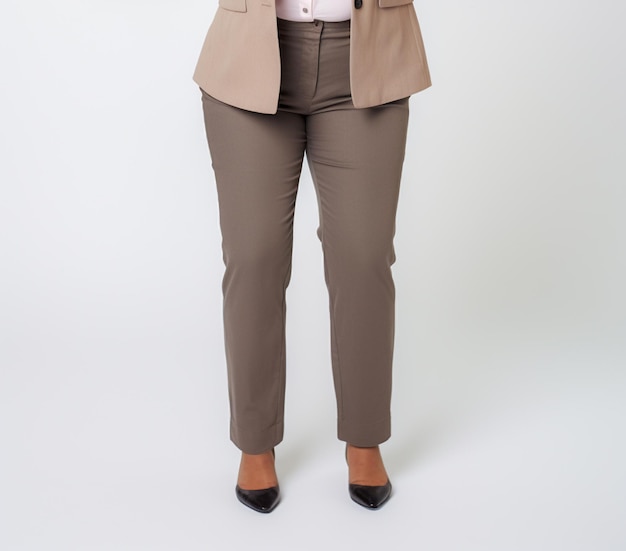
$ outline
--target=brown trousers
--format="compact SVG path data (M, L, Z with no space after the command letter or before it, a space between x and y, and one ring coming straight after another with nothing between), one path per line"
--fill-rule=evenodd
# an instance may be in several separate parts
M285 386L285 296L291 273L292 235L295 202L305 152L317 196L320 222L317 232L322 246L330 309L332 371L337 403L337 438L357 446L374 446L390 438L390 410L394 337L395 289L390 266L395 262L393 240L409 113L409 97L374 107L356 110L351 99L349 71L350 22L296 22L278 19L282 77L278 113L262 114L237 108L217 100L201 90L207 139L217 186L225 270L223 280L223 318L231 419L230 438L241 451L254 454L268 450L282 441Z

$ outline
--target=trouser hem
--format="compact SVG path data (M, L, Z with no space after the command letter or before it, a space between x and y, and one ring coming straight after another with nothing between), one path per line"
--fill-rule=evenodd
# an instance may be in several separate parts
M352 424L345 422L339 422L337 433L338 439L358 447L374 447L384 442L390 438L391 434L391 419L388 417L375 423L361 424Z
M230 427L230 440L243 452L249 454L259 454L265 452L279 444L283 440L284 430L284 422L281 421L263 430L258 430L252 431L239 428L235 423L231 422Z

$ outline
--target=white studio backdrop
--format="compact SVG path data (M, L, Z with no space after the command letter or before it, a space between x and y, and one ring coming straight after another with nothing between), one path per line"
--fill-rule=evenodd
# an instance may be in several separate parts
M383 448L398 494L373 521L347 505L342 450L335 436L335 409L330 366L328 309L314 191L305 162L296 209L293 274L288 291L286 439L277 451L279 473L286 485L284 504L268 518L260 519L233 502L238 451L230 444L221 312L222 262L215 187L203 125L199 90L191 78L203 39L217 5L216 0L184 3L60 0L56 2L3 0L0 27L0 548L7 551L64 550L314 549L330 543L373 549L408 542L427 550L623 550L626 491L624 427L626 378L626 136L625 3L612 0L590 3L557 1L415 2L429 58L434 87L410 98L411 119L397 225L395 275L397 302L393 437ZM312 485L330 502L312 507L305 498Z

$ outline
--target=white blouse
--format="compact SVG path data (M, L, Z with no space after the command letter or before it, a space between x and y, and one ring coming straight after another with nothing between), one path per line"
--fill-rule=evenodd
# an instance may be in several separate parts
M276 13L278 18L296 21L311 21L315 20L332 21L341 21L351 19L351 9L353 0L275 0L276 4Z

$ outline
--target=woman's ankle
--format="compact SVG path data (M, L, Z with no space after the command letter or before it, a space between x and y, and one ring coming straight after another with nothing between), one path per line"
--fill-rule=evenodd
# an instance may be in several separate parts
M367 447L358 447L347 444L347 459L349 467L349 482L353 484L369 485L374 486L383 485L388 481L388 477L380 451L379 446Z
M240 488L250 490L263 489L278 485L277 475L275 470L274 457L272 450L259 454L247 454L242 452L238 476L238 484Z

